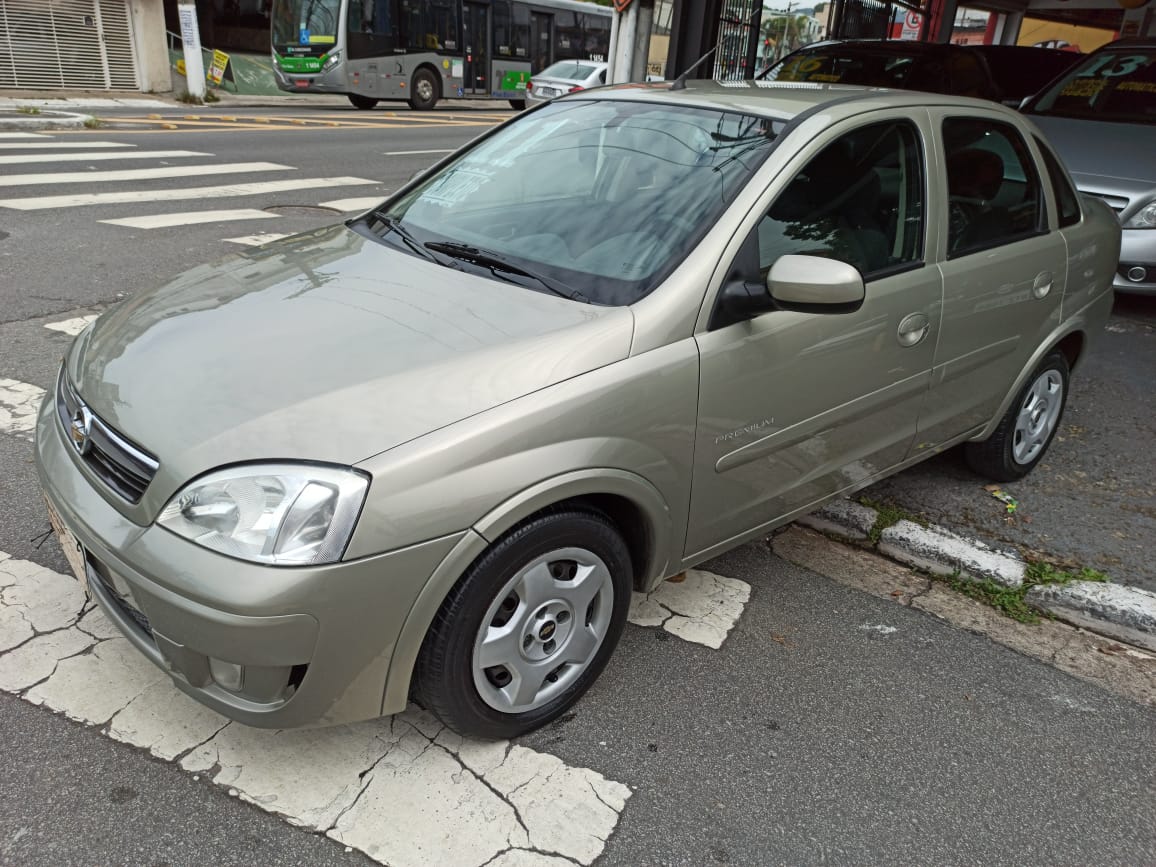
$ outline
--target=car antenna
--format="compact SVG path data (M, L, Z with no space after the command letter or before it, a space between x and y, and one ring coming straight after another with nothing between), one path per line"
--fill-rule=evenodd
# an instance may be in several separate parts
M715 53L721 45L722 35L720 32L719 38L714 47L696 61L687 69L683 73L678 76L669 89L672 91L677 91L685 89L688 76ZM758 20L763 10L757 5L750 18L750 27L754 30L758 25Z

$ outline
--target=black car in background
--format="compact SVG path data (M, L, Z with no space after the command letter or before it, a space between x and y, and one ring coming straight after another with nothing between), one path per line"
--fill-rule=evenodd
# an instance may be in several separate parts
M998 45L962 45L893 40L846 40L814 43L789 54L755 77L765 80L839 83L924 91L982 98L1016 106L1073 65L1082 55L1055 49Z

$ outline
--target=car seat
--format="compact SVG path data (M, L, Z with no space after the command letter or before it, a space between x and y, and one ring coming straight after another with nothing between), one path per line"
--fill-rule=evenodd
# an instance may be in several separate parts
M1004 181L1004 160L996 153L978 148L964 148L950 154L947 161L949 196L949 252L953 254L961 251L983 247L1011 233L1012 221L1007 208L994 204Z

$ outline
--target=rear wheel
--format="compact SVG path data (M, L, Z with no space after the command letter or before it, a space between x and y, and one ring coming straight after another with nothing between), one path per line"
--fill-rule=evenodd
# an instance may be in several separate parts
M526 99L512 99L508 102L514 110L520 111L526 108Z
M348 94L347 96L351 104L356 108L360 110L371 110L378 104L379 100L355 94Z
M631 594L632 569L628 550L619 533L603 516L593 512L565 511L542 515L517 528L489 549L449 593L425 638L415 672L415 698L460 734L485 738L511 738L557 718L585 692L603 670L623 630Z
M1069 364L1062 352L1054 351L1044 358L1010 407L991 437L983 442L965 444L965 459L977 474L996 481L1013 481L1026 476L1043 457L1059 426L1066 400L1069 382Z
M432 110L439 99L439 84L433 73L427 69L419 69L414 75L411 82L411 95L409 103L413 110Z

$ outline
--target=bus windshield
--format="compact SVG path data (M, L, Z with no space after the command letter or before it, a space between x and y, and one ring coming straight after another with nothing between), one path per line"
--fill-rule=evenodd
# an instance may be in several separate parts
M654 289L699 242L769 154L785 121L741 113L679 106L602 99L553 103L510 123L422 181L377 213L389 229L381 240L418 254L418 244L443 253L457 248L478 259L479 252L573 289L593 303L618 306L633 303Z
M1033 100L1026 110L1029 114L1129 123L1156 124L1156 49L1147 47L1141 48L1122 47L1092 54Z
M272 18L272 40L274 48L286 52L299 53L303 50L310 52L317 49L327 50L336 45L342 0L274 0Z

